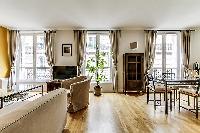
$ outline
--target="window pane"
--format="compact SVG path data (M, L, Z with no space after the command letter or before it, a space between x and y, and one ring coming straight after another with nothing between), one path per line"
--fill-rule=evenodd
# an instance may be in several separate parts
M100 51L103 52L110 52L110 46L111 48L109 36L107 35L100 35Z
M96 52L96 35L92 34L88 34L87 41L87 46L86 51L89 52Z
M45 34L34 34L36 33L30 34L28 33L27 35L26 33L21 35L21 43L22 41L21 51L19 71L19 81L21 80L24 82L28 81L29 82L41 81L42 82L46 80L46 79L50 79L50 69L47 62L45 54L44 35Z
M105 68L103 71L103 75L105 75L105 79L106 77L105 82L109 82L111 79L111 75L109 74L111 74L110 70L112 69L109 68Z
M95 74L93 74L88 71L88 69L85 69L85 75L92 77L91 82L95 82Z
M33 67L33 36L29 35L24 36L24 34L21 38L22 45L21 52L21 58L20 63L21 67Z
M110 52L106 52L104 58L105 62L106 62L104 66L105 67L110 67L111 66L110 61L111 63L111 57Z
M50 79L50 68L37 68L36 71L36 80L41 80L39 79L46 80Z
M161 33L163 34L158 34L156 39L156 43L155 58L153 66L154 72L154 76L160 78L162 78L162 74L163 72L170 73L175 73L175 75L173 75L173 78L177 77L179 69L178 68L180 64L178 66L178 55L179 57L178 50L178 38L177 34L173 33L166 34Z
M33 80L33 68L28 68L22 67L20 68L20 72L19 79L22 80Z
M86 52L86 64L88 61L89 60L92 58L96 61L96 53L92 52ZM94 64L91 65L94 65L95 67L96 63L95 61Z
M19 89L20 91L29 89L34 87L34 85L32 84L19 84Z
M166 37L166 71L167 69L169 73L170 73L174 72L176 76L177 74L177 65L178 67L177 62L177 35L175 34L167 34Z
M157 35L156 41L156 45L155 56L154 63L153 67L156 68L162 68L162 35Z
M111 57L111 48L109 36L108 34L88 34L87 39L87 44L85 60L85 75L88 75L93 76L92 81L95 82L95 76L97 75L89 73L87 69L86 68L87 63L89 59L94 58L95 62L92 65L96 66L96 53L97 49L96 46L98 46L99 51L105 53L105 56L103 57L106 63L105 64L105 69L103 73L106 77L106 82L111 81L111 66L112 68L111 62L112 58ZM98 45L97 44L98 42Z
M176 68L177 66L177 35L175 34L167 34L166 37L166 68Z
M45 35L38 35L37 38L36 53L36 67L48 67L48 65L45 53L44 37L44 36Z

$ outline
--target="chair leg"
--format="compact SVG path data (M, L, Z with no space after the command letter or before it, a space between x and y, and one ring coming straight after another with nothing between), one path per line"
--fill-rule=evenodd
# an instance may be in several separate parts
M195 108L196 104L195 106L196 100L194 96L194 110Z
M176 92L176 100L178 96L177 95L177 89Z
M198 118L198 95L196 98L196 118Z
M164 94L164 102L165 100L165 92Z
M160 93L160 107L161 105L161 99L162 101L161 97L162 93Z
M154 91L154 110L156 110L156 93Z
M179 106L178 109L180 113L180 105L181 107L180 102L180 92L179 90L178 95Z
M176 97L176 93L175 95L176 90L174 90L174 105L175 107Z
M149 102L149 87L147 87L147 105Z
M170 109L172 112L172 92L170 92Z
M189 95L188 96L188 106L190 106L190 102Z

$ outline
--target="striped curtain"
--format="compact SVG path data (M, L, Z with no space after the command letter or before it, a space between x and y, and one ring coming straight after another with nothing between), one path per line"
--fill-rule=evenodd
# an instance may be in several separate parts
M55 58L54 47L54 43L55 35L56 31L48 30L49 31L44 31L45 35L44 38L45 36L45 54L47 58L48 65L52 67L55 63Z
M15 62L16 57L18 54L19 49L18 49L21 42L20 33L18 30L10 30L9 33L9 39L10 43L9 44L10 50L9 54L10 52L10 56L11 68L10 77L9 82L11 83L7 84L11 86L10 87L11 91L13 88L12 88L14 84L13 83L13 78L15 75L13 74L15 74L14 70Z
M20 42L21 42L20 39L20 34L18 30L10 30L9 33L10 48L10 55L11 65L13 66L15 61L16 55L17 55L16 50L19 51L17 50Z
M190 45L191 35L191 31L189 30L183 30L182 32L181 30L182 45L182 58L184 69L185 70L189 68L190 58Z
M149 30L145 31L145 39L146 43L145 50L145 79L146 83L148 82L148 78L147 76L149 71L152 67L154 62L155 55L156 41L156 35L157 31L153 30Z
M118 62L119 46L119 38L121 35L121 31L119 30L111 30L110 33L109 38L110 36L111 50L112 56L114 67L113 87L114 92L118 92Z
M78 75L80 75L82 73L81 70L83 64L85 52L86 47L87 35L87 31L85 30L74 30L74 37L77 48L77 61L78 71Z

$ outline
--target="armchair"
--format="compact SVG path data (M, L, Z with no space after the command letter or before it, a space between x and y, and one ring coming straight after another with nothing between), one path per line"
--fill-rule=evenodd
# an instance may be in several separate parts
M70 89L70 91L67 95L68 103L68 112L75 112L80 110L88 106L89 102L89 93L91 78L89 77L84 76L81 76L77 77L63 81L63 88L68 89Z

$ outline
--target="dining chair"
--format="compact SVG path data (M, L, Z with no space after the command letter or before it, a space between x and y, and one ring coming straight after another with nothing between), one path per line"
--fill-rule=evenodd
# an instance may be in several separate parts
M162 73L162 78L163 82L165 80L175 80L175 73L171 72L165 72L167 73ZM173 92L173 96L174 96L172 101L174 104L175 107L176 102L178 95L177 97L178 91L179 88L175 86L172 86L170 87Z
M178 92L179 96L178 94L179 104L179 111L180 113L180 108L183 108L194 113L195 113L197 119L198 117L199 106L198 101L199 103L198 98L200 97L200 93L197 88L199 86L191 85L189 87L187 86L179 88L179 94ZM181 105L181 100L182 98L182 101L186 101L188 103L188 107L190 107L190 108L185 107L187 106ZM181 99L181 93L182 94L188 96L188 99L186 100L183 99L183 96ZM190 97L193 97L193 106L191 109L190 99Z
M162 100L162 93L164 97L164 101L165 99L165 87L162 80L154 79L152 75L153 74L149 74L147 75L149 83L147 86L147 103L148 105L149 101L154 101L154 110L155 108L155 111L157 106L161 106ZM169 97L170 103L170 110L172 110L172 91L170 87L168 90L169 95L170 93L170 99ZM152 93L153 91L153 99L150 99L149 95L151 90ZM156 94L159 94L159 99L157 99Z

